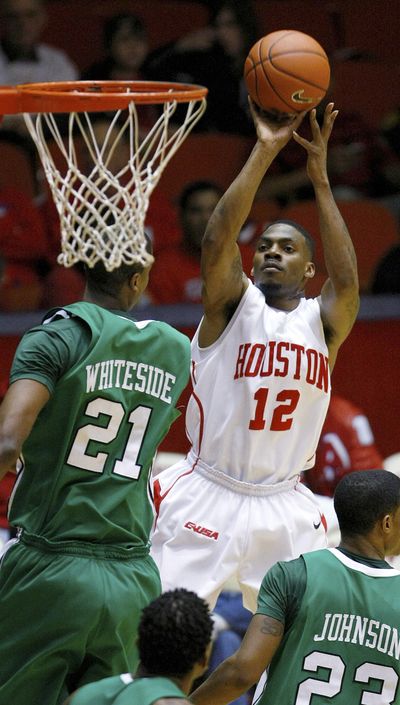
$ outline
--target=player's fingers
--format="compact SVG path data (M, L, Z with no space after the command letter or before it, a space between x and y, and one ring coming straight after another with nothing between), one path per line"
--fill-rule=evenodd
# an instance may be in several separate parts
M293 131L293 136L294 140L306 149L308 149L310 146L310 142L302 137L295 131Z
M317 119L316 114L316 110L314 107L310 112L310 125L312 133L313 139L316 139L320 134L320 128Z
M322 134L325 139L328 139L332 131L333 125L335 121L339 111L335 110L330 113L328 119L324 120L324 124L322 130Z
M306 111L302 111L304 112L300 112L296 117L293 123L292 122L294 131L295 130L299 127L307 113Z

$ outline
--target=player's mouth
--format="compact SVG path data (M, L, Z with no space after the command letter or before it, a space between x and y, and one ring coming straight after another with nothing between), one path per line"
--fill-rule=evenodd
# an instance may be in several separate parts
M281 271L283 270L282 266L277 263L278 262L272 261L268 261L263 265L262 270L265 271L272 270Z

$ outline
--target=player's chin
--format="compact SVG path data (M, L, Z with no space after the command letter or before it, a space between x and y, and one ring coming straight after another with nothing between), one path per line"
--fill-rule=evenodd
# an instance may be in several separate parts
M256 282L256 286L259 288L266 298L276 294L281 293L282 289L282 285L277 282L262 280L261 282L260 280Z

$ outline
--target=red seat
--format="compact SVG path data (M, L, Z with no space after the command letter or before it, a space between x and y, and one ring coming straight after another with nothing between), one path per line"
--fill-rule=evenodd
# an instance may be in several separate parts
M159 186L168 197L173 201L178 198L183 188L190 182L201 180L207 180L215 182L224 189L229 186L245 162L254 144L254 139L235 135L219 133L200 133L189 135L167 166L161 178Z

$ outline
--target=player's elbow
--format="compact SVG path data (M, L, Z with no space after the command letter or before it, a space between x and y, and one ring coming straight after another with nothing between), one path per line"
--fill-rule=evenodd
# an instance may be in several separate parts
M231 659L231 672L229 680L238 692L244 692L250 689L254 684L258 682L262 672L251 660L242 657L240 653L236 653Z
M19 445L16 440L9 436L5 437L0 437L0 474L8 471L11 469L15 468L16 462L17 462L20 450Z

